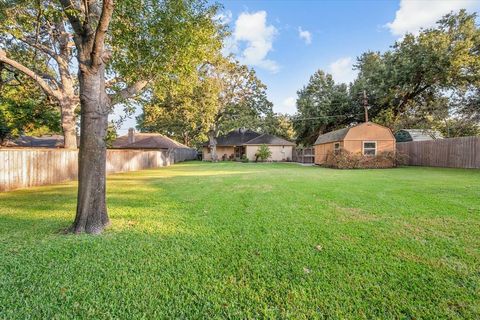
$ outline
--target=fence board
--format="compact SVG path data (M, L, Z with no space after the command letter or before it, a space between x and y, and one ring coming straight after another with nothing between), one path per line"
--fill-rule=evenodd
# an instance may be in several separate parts
M0 149L0 191L7 191L15 189L57 183L76 179L78 168L78 151L65 149L35 149L31 148L19 149L7 148L9 149ZM107 173L122 172L167 166L176 162L192 159L193 153L184 152L175 157L175 152L152 150L137 150L109 149L107 152L107 164L106 162Z
M476 136L465 137L442 139L423 141L407 142L397 143L397 152L404 154L408 157L407 161L408 165L419 166L447 167L462 168L480 168L480 137Z

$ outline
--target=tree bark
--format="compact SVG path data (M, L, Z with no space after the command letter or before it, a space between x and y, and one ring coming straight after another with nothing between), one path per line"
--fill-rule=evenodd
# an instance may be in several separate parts
M217 162L218 160L218 156L216 150L216 139L215 130L210 130L208 135L209 137L209 145L211 153L212 162Z
M79 74L81 113L81 136L78 162L79 168L79 180L76 217L70 231L76 233L81 233L100 234L109 223L106 204L106 144L105 140L108 124L108 114L110 106L110 100L105 92L104 65L95 70L90 69L80 70Z
M76 103L69 101L61 104L61 122L64 139L64 148L69 149L76 149L77 147L76 121L75 111Z

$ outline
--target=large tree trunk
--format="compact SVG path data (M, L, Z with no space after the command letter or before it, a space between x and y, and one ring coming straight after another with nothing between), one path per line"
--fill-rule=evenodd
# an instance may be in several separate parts
M80 95L81 109L81 137L78 163L79 165L79 180L76 217L70 230L75 233L87 232L85 233L100 234L109 223L106 205L106 144L105 140L108 123L108 114L110 103L109 99L105 92L104 67L100 67L93 74L91 70L84 70L79 72Z

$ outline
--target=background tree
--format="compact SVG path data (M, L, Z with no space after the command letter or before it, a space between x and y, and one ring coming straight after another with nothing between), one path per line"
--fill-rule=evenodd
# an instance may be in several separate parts
M207 135L208 129L213 120L219 93L214 79L206 75L207 64L202 64L195 73L187 77L172 79L172 81L165 81L160 85L156 87L153 96L142 103L143 113L137 118L139 130L146 132L158 132L172 137L182 142L186 145L193 147L203 142L207 139ZM218 53L212 52L213 56Z
M40 91L36 87L33 81L26 77L20 74L16 74L5 71L0 73L0 145L4 143L7 138L15 138L21 135L38 135L61 132L60 119L60 114L58 104L51 100Z
M58 3L50 0L45 1L14 1L0 4L0 60L7 69L19 71L34 81L49 98L60 106L62 131L63 131L65 148L77 148L75 109L79 104L78 93L75 88L76 84L75 67L72 60L74 53L71 36L66 16L62 14Z
M272 116L272 103L266 98L266 87L257 77L254 71L232 59L221 57L220 49L214 53L197 68L196 74L192 74L192 77L176 78L172 81L165 82L154 91L154 97L143 106L143 115L139 118L140 122L139 127L142 131L153 131L171 135L191 146L203 142L208 138L212 153L212 159L216 159L216 138L219 134L224 133L236 128L243 127L256 130L262 127L263 119L268 115Z
M435 28L423 30L417 35L408 34L388 51L382 54L375 52L367 52L358 59L357 68L360 74L352 87L352 97L359 96L364 89L368 92L371 117L395 130L404 127L437 128L447 132L445 124L453 121L459 125L463 124L467 127L474 125L472 120L476 109L468 107L469 98L473 97L480 83L480 31L475 22L476 16L463 11L449 14L440 20Z
M346 125L361 118L360 110L362 110L361 106L353 103L346 84L336 84L330 74L327 74L320 69L311 76L308 84L303 88L297 92L298 96L297 101L297 112L293 120L293 124L298 136L297 142L306 145L312 145L320 133L331 131Z
M239 127L254 129L258 127L262 117L272 112L273 104L267 99L266 92L266 87L257 77L254 70L229 59L223 58L217 61L209 70L209 76L213 79L218 91L217 100L213 114L213 118L208 129L209 146L211 151L213 161L217 161L216 146L216 139L220 133L225 133Z
M276 113L272 112L268 112L262 119L261 118L259 131L277 136L282 137L287 140L292 141L296 140L296 133L291 118L287 114Z

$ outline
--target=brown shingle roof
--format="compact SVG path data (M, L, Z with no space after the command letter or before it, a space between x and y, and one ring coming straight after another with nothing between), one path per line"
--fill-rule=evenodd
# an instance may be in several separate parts
M63 148L64 144L64 137L61 135L46 135L38 137L28 136L22 136L9 143L9 146L16 147L28 147L51 148Z
M263 134L255 138L244 143L246 145L259 145L263 144L270 145L274 145L295 146L296 144L279 137L268 134Z
M217 141L217 146L240 146L246 142L260 136L260 134L254 131L250 130L237 129L228 133L225 135L220 136L216 139ZM209 145L208 141L204 143L205 148Z
M135 133L134 135L135 141L132 143L128 143L128 135L121 136L116 139L112 144L113 148L139 149L161 149L190 148L178 142L163 135L156 133Z
M345 128L333 131L320 135L315 142L314 145L322 144L331 142L342 141L345 137L351 128Z

